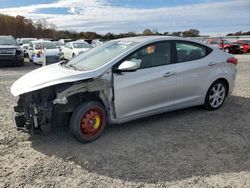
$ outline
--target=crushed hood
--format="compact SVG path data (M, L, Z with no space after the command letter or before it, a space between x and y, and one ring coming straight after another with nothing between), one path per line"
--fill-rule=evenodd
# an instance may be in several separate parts
M35 70L29 73L28 73L20 78L12 85L11 89L11 93L15 96L16 96L43 88L54 85L62 83L67 83L86 79L93 78L95 72L93 71L77 71L61 66L59 62L55 64L49 65Z

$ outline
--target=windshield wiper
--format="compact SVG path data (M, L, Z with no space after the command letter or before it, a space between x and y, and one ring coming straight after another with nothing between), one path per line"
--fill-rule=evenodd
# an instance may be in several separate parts
M68 63L70 61L65 59L63 61L62 59L61 65L64 65Z
M75 70L81 71L82 70L72 64L67 64L64 66L72 68Z
M69 68L79 71L81 71L81 69L77 67L72 64L67 64L68 61L64 61L60 64L63 66L67 68Z

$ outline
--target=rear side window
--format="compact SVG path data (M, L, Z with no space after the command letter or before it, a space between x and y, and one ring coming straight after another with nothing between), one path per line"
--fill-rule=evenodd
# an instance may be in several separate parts
M178 63L182 62L191 61L195 60L200 59L208 55L211 51L211 49L210 49L205 46L197 44L190 42L176 42L177 61Z

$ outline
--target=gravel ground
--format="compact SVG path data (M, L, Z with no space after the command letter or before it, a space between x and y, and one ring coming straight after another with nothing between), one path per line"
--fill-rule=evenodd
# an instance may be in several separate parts
M14 128L12 116L13 108L16 99L10 95L10 86L17 78L35 68L35 66L29 65L17 68L0 68L0 187L132 187L223 187L227 188L236 187L250 187L250 55L238 56L242 60L238 66L238 74L235 89L231 97L227 99L223 107L216 111L206 111L199 107L192 108L155 116L120 125L108 127L102 137L94 142L87 144L81 144L71 137L67 128L63 128L47 136L36 135L31 137L26 133L18 131Z

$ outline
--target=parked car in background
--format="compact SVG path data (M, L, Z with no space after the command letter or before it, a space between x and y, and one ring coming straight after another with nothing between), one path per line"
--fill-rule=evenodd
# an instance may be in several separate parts
M244 49L242 45L237 43L231 43L230 45L226 46L223 50L226 52L234 54L240 54L244 53Z
M62 49L64 45L65 44L59 41L52 41L57 47L58 49L62 50Z
M100 45L104 43L104 42L98 39L94 39L91 44L93 47L99 46Z
M54 39L52 38L40 38L37 40L50 41L54 41Z
M93 40L91 39L79 39L75 41L80 42L86 42L91 45L92 45Z
M46 64L48 64L55 63L60 61L63 59L63 55L62 53L53 42L49 41L45 41L39 40L38 41L34 41L30 42L28 50L28 53L30 61L36 64L42 64L44 60L44 56L43 56L45 53L46 60Z
M20 47L17 43L14 37L10 36L0 36L0 65L8 66L15 65L20 65L20 66L24 65L24 59L23 52Z
M218 48L228 53L236 54L243 53L244 53L244 50L242 45L237 43L230 43L229 41L222 39L207 39L203 42L205 43L216 48Z
M207 39L203 41L204 43L217 48L223 49L229 45L230 45L230 42L226 40L220 39L216 39L211 38Z
M38 40L35 38L19 38L18 43L20 45L22 52L23 50L24 56L24 57L28 57L28 47L30 42L33 41Z
M64 44L68 42L74 41L71 39L62 39L58 40L58 41Z
M88 50L92 48L92 46L86 42L82 42L76 41L74 42L69 42L65 44L62 50L63 54L64 54L64 58L69 60Z
M239 40L235 42L232 44L237 44L241 46L242 46L244 53L246 53L250 52L250 40Z
M20 96L15 110L17 127L46 131L53 123L54 117L70 118L70 131L76 139L82 142L92 141L100 136L107 124L117 124L152 115L198 105L202 105L209 110L216 110L222 106L226 98L233 90L235 83L237 59L230 54L204 44L186 39L175 37L153 36L149 37L143 37L125 38L108 42L89 50L66 63L62 62L32 71L19 79L12 85L11 91L14 96Z

